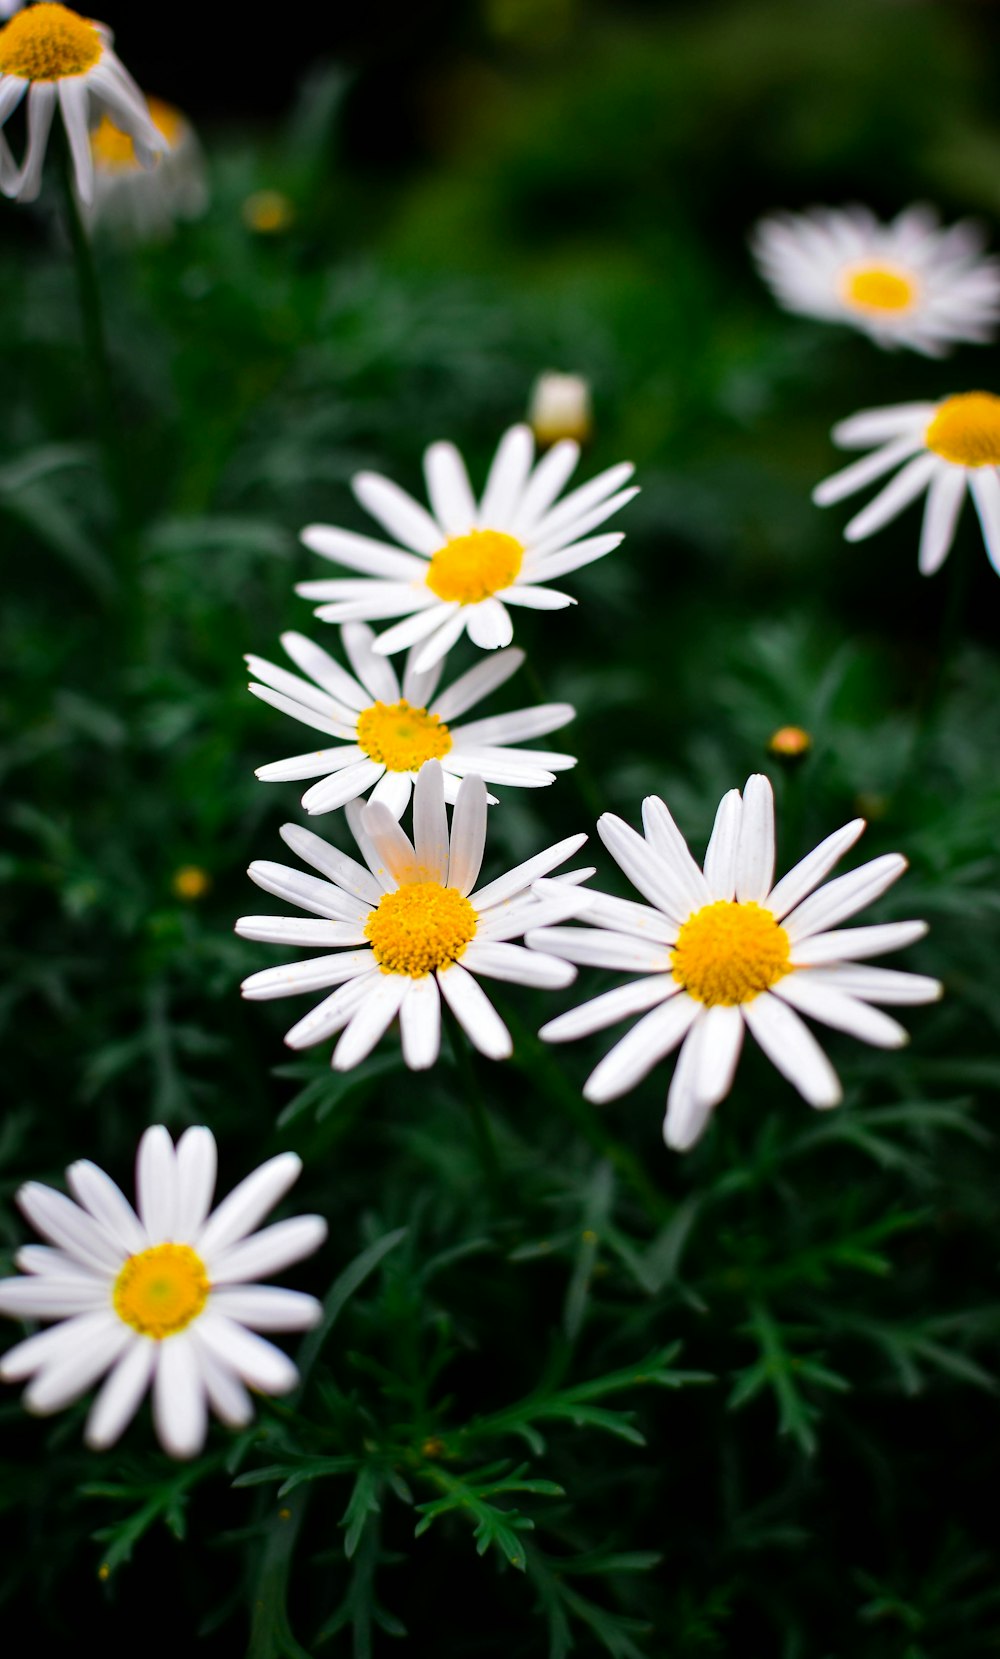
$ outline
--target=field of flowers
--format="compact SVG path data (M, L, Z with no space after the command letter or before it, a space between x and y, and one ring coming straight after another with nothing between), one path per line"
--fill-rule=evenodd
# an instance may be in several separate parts
M507 0L432 9L422 44L381 26L336 54L302 45L298 90L278 118L192 81L154 85L151 23L121 8L100 25L53 0L0 0L2 662L3 1113L0 1117L0 1601L52 1653L84 1637L112 1656L145 1644L255 1658L565 1659L977 1659L1000 1651L999 1553L991 1499L1000 1467L1000 1173L995 1128L1000 1032L1000 135L995 106L1000 14L927 0L735 0L715 7Z

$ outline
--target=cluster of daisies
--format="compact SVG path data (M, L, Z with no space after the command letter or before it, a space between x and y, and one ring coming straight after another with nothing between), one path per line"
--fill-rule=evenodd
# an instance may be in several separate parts
M762 274L783 306L800 314L852 324L885 349L910 348L928 357L941 358L955 343L989 341L1000 315L1000 260L983 256L981 236L976 226L962 222L944 230L931 208L915 205L886 226L863 207L770 216L758 225L751 243ZM865 410L837 424L831 436L839 447L870 452L818 485L812 498L820 506L833 505L891 474L891 480L846 524L845 538L856 542L873 534L926 492L918 558L920 572L929 576L940 568L950 551L966 491L972 496L990 562L1000 574L1000 394L976 389L957 391L938 400Z
M492 1061L511 1055L511 1035L481 981L506 981L551 993L571 985L580 966L623 975L620 983L542 1025L542 1038L564 1043L635 1019L595 1068L583 1091L596 1104L626 1093L676 1050L663 1129L669 1147L691 1148L732 1085L746 1031L811 1106L837 1105L841 1085L807 1018L887 1049L905 1042L906 1030L879 1007L929 1002L941 993L936 980L871 965L871 958L913 944L926 930L919 920L841 928L901 876L906 860L892 853L826 880L866 827L860 818L839 829L776 881L774 802L769 779L758 774L724 796L701 864L661 798L643 801L641 830L606 812L596 826L603 845L639 897L623 898L590 888L593 868L567 868L587 838L574 834L498 874L486 864L487 823L508 790L546 788L575 763L573 754L530 746L574 719L568 703L536 703L498 714L488 704L525 661L513 638L518 611L558 612L576 601L556 583L619 548L624 536L606 525L636 494L628 462L571 487L590 413L580 383L559 376L537 389L535 421L504 434L478 497L457 448L439 441L424 454L426 504L377 473L357 474L352 491L381 533L311 524L301 539L336 572L299 585L333 635L327 647L295 631L280 640L291 668L251 655L254 695L321 737L321 745L260 767L263 782L307 782L301 805L311 818L343 813L354 853L294 822L280 832L299 864L256 861L248 872L258 887L297 912L243 917L241 937L312 954L251 974L241 989L251 1001L322 993L285 1035L292 1049L330 1042L334 1069L357 1067L397 1023L404 1064L419 1073L439 1061L443 1023ZM213 1210L217 1149L208 1128L190 1128L176 1142L158 1125L138 1145L135 1207L105 1173L86 1160L66 1170L70 1196L31 1182L17 1194L22 1212L46 1242L17 1252L21 1276L0 1281L0 1313L48 1324L2 1357L0 1378L27 1381L25 1404L39 1414L62 1409L100 1381L84 1432L95 1449L112 1445L150 1391L157 1434L169 1454L190 1457L204 1444L209 1409L233 1427L250 1421L250 1391L287 1394L299 1381L294 1365L263 1333L305 1329L323 1317L314 1298L257 1282L312 1253L326 1236L322 1218L302 1215L256 1230L300 1172L290 1152L265 1162ZM886 231L852 213L766 223L758 235L758 256L786 304L827 316L856 315L877 340L937 352L950 340L982 333L1000 310L1000 277L960 229L942 235L925 214L909 213ZM29 141L19 167L0 131L0 187L22 201L36 194L55 106L62 112L81 201L91 201L102 144L131 167L149 167L177 143L167 116L154 114L114 53L106 29L49 0L25 8L0 0L11 19L0 32L0 125L26 95ZM843 443L883 447L821 488L830 501L907 460L898 478L850 527L863 536L927 483L930 489L922 568L943 560L967 477L990 541L1000 524L995 463L1000 460L1000 400L972 392L935 405L866 413L837 430ZM458 648L483 654L458 673L450 660Z

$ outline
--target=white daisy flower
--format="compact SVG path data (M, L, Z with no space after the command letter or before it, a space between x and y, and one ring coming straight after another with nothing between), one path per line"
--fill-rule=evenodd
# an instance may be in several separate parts
M624 487L634 470L630 463L617 464L555 503L578 461L579 445L569 440L556 444L534 468L534 443L530 427L518 424L503 435L480 502L476 503L460 453L449 443L435 443L425 452L424 469L432 513L389 480L373 473L359 473L351 482L357 499L401 545L392 545L334 527L312 524L301 533L306 547L361 574L363 579L309 581L298 586L299 595L324 602L315 613L323 621L402 619L379 636L374 650L387 656L419 643L413 667L419 673L439 661L464 633L481 649L508 646L514 634L508 606L554 611L576 601L545 584L610 552L623 540L622 534L589 535L638 492Z
M583 1090L589 1100L600 1104L628 1091L684 1040L667 1100L664 1134L668 1146L685 1151L701 1136L711 1111L730 1089L747 1027L771 1061L813 1107L832 1107L842 1099L840 1085L831 1064L801 1018L802 1013L877 1046L896 1048L908 1039L902 1027L869 1003L925 1003L942 994L937 980L865 965L857 960L906 946L927 932L923 921L910 921L836 931L838 924L881 895L907 868L904 857L889 853L821 887L825 875L863 832L864 820L858 818L830 836L774 885L775 839L772 786L762 774L750 777L743 794L731 789L720 804L702 872L662 800L652 796L643 803L644 837L609 813L597 824L602 841L648 904L588 892L587 928L542 928L528 933L527 944L568 960L642 976L549 1023L540 1035L556 1043L586 1035L639 1012L646 1014L598 1065Z
M906 210L889 224L881 224L865 207L853 206L839 210L816 208L802 214L780 213L758 223L750 244L763 277L785 309L801 314L853 325L885 349L908 347L933 358L944 355L956 341L988 342L1000 313L1000 261L982 257L982 239L976 227L965 221L943 231L935 211L919 204Z
M438 1058L442 996L476 1048L491 1059L505 1058L513 1051L509 1033L478 983L478 975L548 989L571 984L576 971L566 963L514 943L531 924L562 920L581 908L571 877L532 886L584 844L586 835L571 836L478 888L486 837L487 795L481 778L463 778L449 833L440 763L430 760L417 775L413 803L414 844L408 839L385 803L350 803L345 811L365 863L364 867L303 827L285 824L280 833L287 844L326 879L268 862L254 862L248 873L259 886L322 920L277 916L244 917L235 926L242 937L278 944L335 948L324 955L255 973L242 984L243 996L260 1001L338 987L286 1033L285 1042L299 1050L342 1032L331 1059L335 1070L350 1070L371 1052L398 1014L404 1062L414 1071L431 1067Z
M568 723L576 713L570 704L546 704L455 726L451 723L515 674L525 658L521 649L509 648L462 675L439 696L435 696L441 662L418 674L409 655L401 685L391 664L372 650L373 630L359 622L342 627L343 644L357 678L347 673L327 652L295 632L281 636L287 655L311 678L309 682L251 654L245 658L257 680L248 687L255 695L305 724L342 740L335 746L262 766L255 775L265 782L320 777L301 799L308 813L327 813L372 789L371 801L383 801L398 820L409 803L412 782L428 759L440 760L446 800L454 804L462 777L473 772L489 783L536 788L555 782L555 773L576 765L573 755L511 747L524 739L545 735Z
M150 116L166 146L156 166L147 169L139 162L134 139L105 114L90 136L94 167L94 192L91 206L82 203L85 217L91 225L105 225L123 237L138 242L162 239L169 235L178 221L199 218L209 205L206 170L200 144L190 122L178 109L162 100L150 97L147 101Z
M137 1151L135 1211L110 1177L88 1159L75 1163L65 1172L73 1198L31 1181L16 1194L20 1209L49 1244L24 1246L14 1258L25 1276L0 1281L0 1312L13 1318L59 1322L13 1347L0 1360L0 1379L31 1380L23 1398L28 1410L44 1416L70 1405L102 1376L107 1377L90 1411L85 1432L88 1445L99 1450L116 1442L151 1387L154 1425L168 1454L183 1459L197 1454L206 1436L208 1406L229 1426L243 1427L254 1415L248 1388L264 1394L287 1394L299 1377L289 1358L255 1332L300 1330L316 1325L322 1310L315 1297L255 1282L314 1252L326 1237L326 1223L318 1216L298 1216L254 1233L258 1224L298 1178L302 1161L292 1152L273 1157L240 1183L210 1215L218 1162L214 1137L207 1127L188 1128L174 1146L164 1126L146 1130Z
M0 133L0 186L6 195L24 203L38 197L48 139L57 102L60 107L72 157L77 194L84 203L92 201L95 175L88 128L104 111L133 139L139 165L149 168L167 144L151 118L142 93L112 49L113 34L105 25L85 18L64 5L44 0L16 13L0 31L0 129L26 94L28 144L23 165L18 169Z
M960 510L968 488L979 518L988 557L999 574L1000 570L1000 396L985 392L969 392L950 396L937 403L915 403L868 410L853 416L833 428L832 439L843 448L873 448L870 454L820 483L813 492L813 501L822 507L837 502L899 467L897 474L847 525L843 534L848 541L860 541L883 527L926 490L927 498L920 539L918 567L925 576L937 572L950 551Z

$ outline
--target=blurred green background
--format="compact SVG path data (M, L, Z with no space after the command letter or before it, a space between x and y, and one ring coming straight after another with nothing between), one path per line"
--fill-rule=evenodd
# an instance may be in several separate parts
M885 0L629 6L572 0L483 0L482 7L370 8L362 19L284 20L192 53L198 14L110 15L121 55L149 91L190 107L209 158L212 210L162 246L95 242L120 424L109 484L54 180L36 210L4 207L0 286L5 371L0 410L0 530L5 546L2 715L5 1113L0 1123L0 1233L6 1265L23 1235L12 1194L86 1154L125 1183L142 1126L207 1121L219 1136L225 1185L283 1145L307 1161L293 1205L331 1217L331 1243L293 1281L320 1293L365 1243L406 1224L409 1238L345 1311L304 1415L263 1408L261 1438L240 1446L243 1472L349 1452L373 1472L350 1559L344 1553L347 1475L321 1477L277 1589L275 1487L230 1489L221 1429L206 1460L177 1477L140 1421L119 1451L97 1460L80 1449L81 1407L49 1425L26 1420L11 1391L0 1408L0 1505L9 1530L0 1590L54 1645L87 1628L113 1653L131 1651L153 1605L162 1641L240 1655L255 1605L254 1657L388 1653L403 1624L412 1650L444 1656L738 1654L744 1659L974 1659L1000 1650L995 1518L998 1200L992 1114L997 1087L999 589L968 508L949 565L931 582L916 575L916 510L861 547L842 542L843 510L816 511L808 491L838 464L828 428L854 409L996 385L996 349L966 348L945 364L880 353L863 338L781 314L752 273L745 237L764 210L862 199L888 217L915 199L981 218L999 247L998 8ZM643 793L664 794L700 856L720 794L761 767L776 778L782 867L860 809L871 821L863 854L902 849L914 868L878 915L927 915L933 934L905 963L946 979L947 1001L911 1017L912 1049L890 1057L828 1037L849 1098L841 1113L818 1119L751 1053L712 1131L689 1159L666 1154L659 1133L668 1067L584 1127L568 1106L607 1041L544 1058L529 1034L604 983L588 973L566 997L498 996L520 1033L516 1062L477 1073L506 1172L491 1188L450 1059L416 1085L399 1067L395 1038L348 1084L330 1077L324 1052L292 1060L280 1040L300 1005L242 1005L238 980L279 955L234 939L232 919L259 906L246 863L281 856L277 825L301 817L294 787L258 785L252 768L305 746L288 722L246 694L242 651L276 657L286 627L333 644L292 583L327 572L296 541L310 520L367 528L347 483L368 466L419 492L421 450L439 436L459 442L478 486L497 441L546 367L588 376L597 414L585 470L632 458L641 484L621 550L572 579L577 609L516 621L546 695L578 707L564 742L585 764L533 798L510 791L491 819L491 871L614 810L635 822ZM707 1384L617 1400L647 1447L569 1422L483 1451L566 1489L516 1500L536 1524L527 1574L492 1546L480 1561L462 1505L415 1542L411 1499L434 1496L437 1466L469 1476L461 1428L525 1395L632 1368L676 1339ZM774 767L766 740L789 721L813 733L811 757L792 775ZM262 188L289 198L289 224L271 235L250 228L244 203ZM955 585L966 581L958 643L941 626ZM201 895L183 898L179 870L204 871ZM506 691L508 707L534 696L522 673ZM311 826L346 845L340 814ZM616 879L598 845L599 885Z

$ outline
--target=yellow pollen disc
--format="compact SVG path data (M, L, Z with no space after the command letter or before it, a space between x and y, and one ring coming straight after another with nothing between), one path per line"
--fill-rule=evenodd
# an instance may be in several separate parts
M973 468L988 465L1000 465L1000 397L984 392L972 392L947 398L939 407L925 434L927 447L951 463Z
M130 134L122 132L105 113L91 136L92 153L97 168L108 172L141 170L136 155L134 141ZM183 132L184 118L173 106L159 99L149 98L147 104L153 123L172 149Z
M443 601L465 604L478 603L512 584L520 570L524 554L523 545L511 535L491 530L475 530L466 535L452 538L433 554L426 580L429 588Z
M843 292L847 303L865 311L886 312L903 312L913 308L917 295L917 286L914 280L898 271L885 267L860 267L845 274Z
M672 956L673 976L694 999L708 1006L734 1006L747 1002L785 976L790 970L790 943L787 934L770 912L753 902L716 901L693 913L681 928Z
M102 56L103 46L100 35L91 23L63 5L54 3L39 3L18 12L0 32L0 72L31 81L50 81L81 75L92 69Z
M477 926L476 913L470 901L455 888L433 881L409 883L383 895L364 930L371 943L376 960L384 973L404 974L414 978L422 977L457 960L475 935Z
M376 703L359 714L357 726L358 743L373 761L382 763L391 772L417 771L427 760L445 756L453 746L449 728L439 718L422 707L412 705L404 699L394 704Z
M129 1257L116 1279L113 1292L113 1305L120 1319L140 1333L159 1340L183 1330L203 1311L211 1286L204 1263L192 1248L184 1244L164 1243Z

